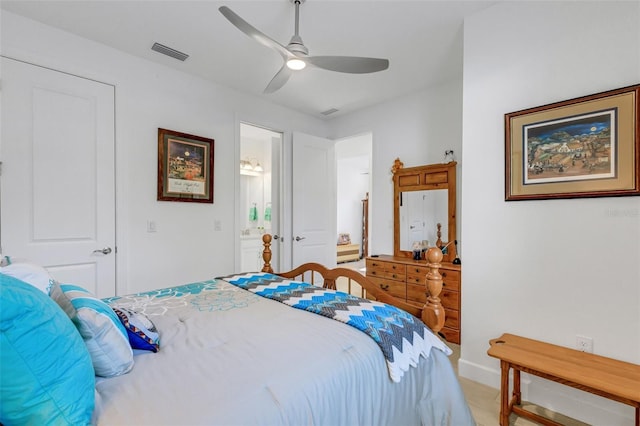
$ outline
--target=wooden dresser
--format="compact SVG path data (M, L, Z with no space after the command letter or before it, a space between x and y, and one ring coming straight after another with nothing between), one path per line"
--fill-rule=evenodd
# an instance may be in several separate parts
M351 261L355 261L360 259L360 248L359 244L342 244L337 246L337 263L347 262Z
M417 261L410 258L385 255L366 258L366 276L375 283L395 297L417 306L423 306L426 301L426 291L425 282L428 269L424 260ZM443 288L440 296L441 302L445 309L446 317L444 328L440 332L448 342L460 344L461 294L461 265L455 265L449 262L442 262L440 270L443 281Z

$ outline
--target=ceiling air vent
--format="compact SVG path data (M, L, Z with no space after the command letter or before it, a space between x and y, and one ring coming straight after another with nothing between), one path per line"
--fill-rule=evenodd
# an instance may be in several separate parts
M189 55L156 42L155 42L151 49L162 54L166 55L181 61L185 61L189 56Z
M332 108L325 111L321 112L322 115L327 116L334 113L338 111L338 109L334 108Z

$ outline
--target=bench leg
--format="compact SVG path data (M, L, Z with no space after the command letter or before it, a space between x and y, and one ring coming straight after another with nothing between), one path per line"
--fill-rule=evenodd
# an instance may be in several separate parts
M513 393L513 404L516 405L521 405L521 396L520 383L521 385L520 376L520 370L514 368L513 373L513 382L514 386Z
M501 361L501 397L500 420L500 426L509 426L509 417L510 413L509 402L509 376L510 364L502 360Z

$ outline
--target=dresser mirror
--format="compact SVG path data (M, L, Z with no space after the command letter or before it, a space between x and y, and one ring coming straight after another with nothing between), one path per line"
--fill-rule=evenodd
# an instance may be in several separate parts
M407 257L414 257L414 250L422 248L423 243L428 242L429 247L438 246L445 247L443 261L450 262L456 257L456 248L454 242L456 238L456 162L411 167L405 168L397 158L392 169L394 184L394 256Z
M402 192L400 202L399 211L400 233L400 250L405 251L412 251L414 242L428 241L430 246L436 245L437 238L437 224L441 223L441 236L445 236L444 240L448 239L448 189L433 189L435 190L411 191Z

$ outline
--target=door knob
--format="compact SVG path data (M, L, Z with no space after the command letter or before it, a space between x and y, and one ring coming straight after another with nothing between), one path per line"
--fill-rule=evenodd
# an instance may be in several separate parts
M101 249L97 249L92 252L94 254L99 253L103 253L101 254L107 255L111 253L112 251L113 250L109 247L106 247L106 248L99 250Z
M284 237L278 236L279 235L274 235L273 238L275 240L280 240L281 243L284 243Z
M306 238L307 237L303 237L297 236L295 237L295 241L300 241Z

